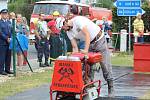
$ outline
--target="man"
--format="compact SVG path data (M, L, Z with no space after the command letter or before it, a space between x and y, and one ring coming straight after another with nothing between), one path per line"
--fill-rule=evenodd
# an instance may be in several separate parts
M51 30L51 34L60 34L60 30L59 25L57 22L57 20L59 16L60 15L58 11L54 11L53 14L53 20L49 21L47 25L48 25L49 29Z
M9 49L9 45L11 37L12 30L12 26L10 21L8 19L8 10L6 9L2 9L0 13L1 13L0 28L0 56L1 54L0 61L0 74L5 75L10 74L14 74L10 71L11 61L11 51Z
M112 68L110 60L110 54L108 49L106 39L105 41L104 33L102 33L100 27L93 23L92 21L85 17L81 16L77 16L73 18L66 23L65 24L63 27L63 29L67 31L67 34L71 42L73 48L73 52L79 52L78 45L77 47L76 39L80 39L85 41L85 46L83 50L81 50L81 52L86 54L89 51L96 52L100 52L102 54L103 58L102 62L100 62L102 68L103 74L104 77L108 84L108 96L113 96L113 83L112 72Z
M37 32L35 32L36 34L36 40L38 55L39 67L44 67L49 66L48 60L49 58L49 45L48 36L49 38L48 31L49 31L47 26L47 22L45 21L44 20L44 16L46 15L42 14L39 14L39 19L37 25ZM44 54L45 58L45 62L43 65L42 60Z
M48 27L51 31L50 40L49 38L50 46L50 57L55 59L56 58L61 55L62 55L62 47L61 49L62 45L62 42L60 36L61 32L61 28L63 24L62 19L60 16L59 18L60 14L58 11L54 11L53 14L53 20L49 21L47 25L48 25Z
M144 41L143 35L144 33L144 24L142 19L141 18L141 14L139 13L138 12L137 17L134 21L133 26L134 26L134 30L135 42L138 42L143 43Z

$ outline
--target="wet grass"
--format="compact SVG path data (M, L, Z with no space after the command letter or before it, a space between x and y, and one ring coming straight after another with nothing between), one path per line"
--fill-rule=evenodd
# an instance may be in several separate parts
M113 66L116 66L125 67L123 66L128 67L132 67L133 65L133 54L131 53L132 54L124 53L114 53L112 57L111 56L111 61Z
M27 75L23 75L22 77L22 75L18 76L12 80L7 81L3 83L0 83L0 100L4 99L7 96L13 95L15 94L31 88L37 87L41 85L46 83L50 83L51 79L51 77L52 71L49 70L41 73L35 73Z

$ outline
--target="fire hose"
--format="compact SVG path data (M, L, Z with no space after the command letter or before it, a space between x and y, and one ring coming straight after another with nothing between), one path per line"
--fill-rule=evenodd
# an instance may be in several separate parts
M115 81L114 82L125 76L130 75L128 74L133 74L133 72L131 72L123 74L118 77L115 78L111 81ZM102 87L108 84L106 83L102 84L101 87Z

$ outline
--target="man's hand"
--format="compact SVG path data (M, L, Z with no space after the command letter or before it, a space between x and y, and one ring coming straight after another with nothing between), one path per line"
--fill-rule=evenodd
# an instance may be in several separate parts
M11 38L9 38L8 37L7 42L10 43Z
M145 34L143 32L139 32L139 36L143 36Z
M88 54L88 50L82 49L80 49L80 52L84 54Z
M38 39L41 40L41 38L42 37L38 36Z

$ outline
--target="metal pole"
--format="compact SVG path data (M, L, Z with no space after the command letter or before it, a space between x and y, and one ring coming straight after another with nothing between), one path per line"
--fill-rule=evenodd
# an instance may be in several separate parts
M20 48L23 55L25 59L26 60L31 72L33 72L33 70L26 56L25 55L23 50L21 46L17 37L16 36L16 40L19 46L19 48Z
M129 15L129 39L128 43L129 47L128 50L129 48L129 55L131 52L131 17Z
M16 38L15 29L15 19L12 20L13 30L13 68L14 76L16 76L16 51L15 50L16 46L15 39L16 41L15 36Z

